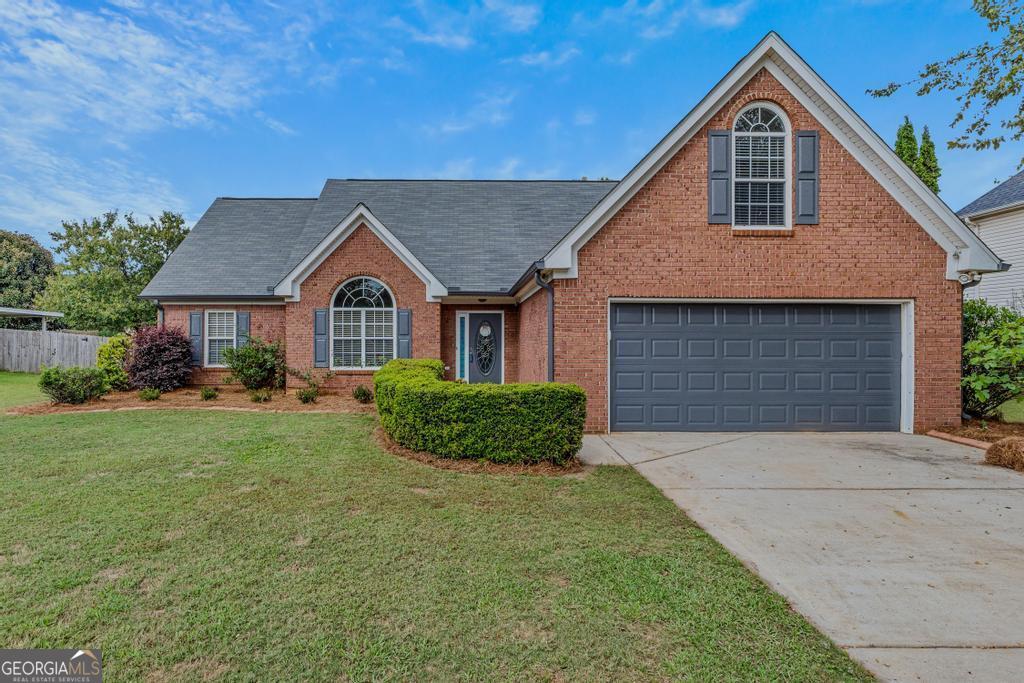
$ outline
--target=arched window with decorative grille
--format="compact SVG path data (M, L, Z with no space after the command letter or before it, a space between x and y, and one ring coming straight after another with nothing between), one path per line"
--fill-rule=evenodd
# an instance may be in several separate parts
M395 357L396 341L395 318L396 314L394 297L385 284L371 277L360 276L344 282L337 290L332 300L331 317L331 369L370 369L379 368Z
M743 109L736 118L733 128L733 166L734 172L733 219L735 227L752 228L789 228L788 149L789 129L784 113L773 105L757 103Z

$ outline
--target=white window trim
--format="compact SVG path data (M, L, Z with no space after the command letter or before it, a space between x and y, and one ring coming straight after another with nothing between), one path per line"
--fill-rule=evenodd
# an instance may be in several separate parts
M330 299L331 305L330 309L328 342L329 368L333 371L363 371L372 372L383 366L338 366L334 365L335 314L340 311L360 311L360 325L361 357L364 363L366 358L366 324L365 317L366 311L392 311L392 354L391 359L397 358L398 346L398 314L397 301L391 289L379 279L368 276L356 276L346 280L337 287ZM380 284L388 293L392 301L392 308L338 308L333 305L339 291L348 283L359 279L369 279ZM386 339L386 337L374 337L370 339Z
M203 342L203 366L209 368L226 368L226 364L211 364L209 361L209 341L212 339L227 339L227 337L211 337L209 334L210 327L209 320L211 314L218 314L225 313L232 314L234 318L233 326L232 347L237 347L237 311L224 309L212 309L204 311L204 317L203 321L204 325L202 338Z
M786 113L778 106L771 102L765 101L756 101L750 103L737 113L730 123L730 208L732 216L732 229L737 230L793 230L792 201L793 186L792 179L793 152L792 147L792 126ZM777 133L738 133L734 130L736 121L746 112L751 109L759 107L769 109L781 118L785 127L784 140L784 214L785 224L781 226L775 225L758 226L754 225L736 225L735 199L737 182L735 163L736 159L736 135L748 135L758 137L766 137L777 136Z
M461 378L460 374L459 363L462 352L462 345L459 336L459 321L466 319L467 341L469 334L469 321L468 319L471 314L496 314L500 316L501 320L501 380L500 384L506 384L505 365L505 310L498 310L457 310L455 322L455 345L456 349L455 364L455 377L469 383L469 364L467 358L466 376Z

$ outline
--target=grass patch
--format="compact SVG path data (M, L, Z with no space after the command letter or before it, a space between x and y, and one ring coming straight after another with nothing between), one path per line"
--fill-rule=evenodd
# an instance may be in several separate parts
M45 397L38 388L39 375L35 373L20 373L0 371L0 411L8 408L46 401Z
M577 680L702 679L869 680L868 676L638 475L626 468L601 468L583 478L473 475L438 470L383 453L373 441L374 418L363 415L280 414L169 410L0 418L0 605L0 638L7 647L101 647L110 680L201 678L208 673L237 680L351 680Z

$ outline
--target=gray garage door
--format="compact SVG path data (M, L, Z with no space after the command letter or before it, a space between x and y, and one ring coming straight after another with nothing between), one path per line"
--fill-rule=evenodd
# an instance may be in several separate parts
M613 304L611 308L611 428L615 430L715 431L776 430L898 430L900 421L900 313L898 305L780 304Z

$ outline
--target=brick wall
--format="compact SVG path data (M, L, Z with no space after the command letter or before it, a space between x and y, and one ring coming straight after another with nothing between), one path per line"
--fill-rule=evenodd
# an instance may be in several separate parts
M313 368L313 329L314 309L330 308L333 295L341 284L350 278L363 275L374 277L387 285L395 297L397 308L411 308L413 321L412 350L414 357L441 358L440 333L440 304L426 301L426 286L398 257L365 226L359 226L301 285L301 301L289 303L285 305L287 337L286 344L287 362L290 367L304 370ZM349 391L359 384L372 385L372 370L339 371L323 386L329 390ZM302 381L289 377L288 388L296 388L304 385Z
M181 329L187 334L189 330L189 314L196 311L204 312L204 324L205 326L205 310L230 310L250 313L250 336L270 341L285 341L285 305L219 305L213 306L164 304L164 324L168 327ZM192 383L198 385L221 385L228 372L225 368L193 368Z
M446 379L454 379L456 375L456 317L458 312L467 311L493 311L500 310L504 312L504 381L508 383L520 381L519 359L520 337L519 311L515 305L498 305L486 304L451 304L442 306L441 323L441 357L446 367Z
M945 279L946 254L866 171L768 72L761 71L688 142L579 253L579 277L575 280L556 280L556 380L580 383L588 393L588 431L607 430L607 310L609 297L867 298L907 298L915 300L915 430L959 424L960 335L961 295L959 284ZM730 129L734 115L753 100L770 100L785 109L794 130L819 130L821 158L820 224L761 236L734 232L730 226L707 224L707 129ZM532 320L532 313L523 312L523 320Z
M519 305L519 382L547 382L547 293L541 289Z

